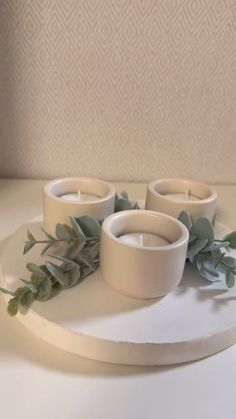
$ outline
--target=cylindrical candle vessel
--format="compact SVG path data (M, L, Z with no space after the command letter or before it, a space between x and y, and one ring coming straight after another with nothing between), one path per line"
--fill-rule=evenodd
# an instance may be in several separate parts
M91 178L84 178L70 177L53 180L47 183L43 188L43 207L44 229L50 234L54 236L56 223L60 223L66 225L70 225L70 216L75 217L85 215L90 215L100 220L102 220L114 212L115 190L112 185L102 180Z
M104 221L102 227L100 258L101 273L104 280L113 288L121 293L134 298L149 299L165 295L176 287L181 280L184 268L189 234L185 226L177 220L167 215L155 212L143 210L129 210L113 214ZM133 240L137 234L142 237L141 243ZM151 241L142 239L144 238L150 238L151 235ZM128 235L130 240L123 240Z
M148 210L158 211L173 216L177 219L182 210L189 212L195 222L199 217L205 217L212 221L215 215L216 211L217 194L210 186L204 183L196 181L183 179L163 179L150 182L147 188L146 201L145 208Z

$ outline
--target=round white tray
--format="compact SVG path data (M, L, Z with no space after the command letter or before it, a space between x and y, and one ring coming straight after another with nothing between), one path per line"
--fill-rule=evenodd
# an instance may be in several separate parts
M99 271L88 277L80 284L73 288L63 291L55 298L46 302L34 302L31 308L25 313L18 313L17 318L32 332L46 341L62 349L81 356L102 361L121 364L152 365L172 364L195 360L215 353L233 344L236 340L236 288L228 291L222 282L209 283L202 279L192 266L187 266L181 283L177 289L166 296L155 300L136 300L118 294L103 282ZM8 239L1 257L1 285L7 288L14 289L20 284L19 277L29 279L29 274L25 268L26 262L42 263L43 259L39 256L41 249L36 246L26 256L21 255L28 228L37 237L41 236L40 227L42 222L38 219L30 223L22 226ZM219 238L229 231L225 226L218 224L216 228Z

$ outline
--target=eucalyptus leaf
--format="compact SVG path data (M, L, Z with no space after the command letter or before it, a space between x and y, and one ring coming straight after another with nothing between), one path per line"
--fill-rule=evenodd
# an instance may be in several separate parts
M73 228L73 230L76 236L80 239L81 243L81 250L86 241L86 237L81 228L79 224L77 223L76 218L72 217L70 217L70 221Z
M211 255L204 254L206 255L198 255L196 259L196 264L200 274L206 279L209 281L214 281L218 279L219 277L219 273L216 268L215 269L214 263L210 256Z
M36 240L32 233L28 230L27 233L27 237L29 241L36 241Z
M45 278L41 283L39 287L38 292L36 296L36 299L40 301L47 301L50 297L51 296L52 284L51 280L49 278Z
M69 278L68 273L64 273L60 267L50 262L46 262L46 265L51 274L55 277L62 287L62 288L66 288L67 287Z
M73 286L77 284L80 279L81 276L80 267L78 264L77 266L73 268L69 274L69 280L67 288L73 287Z
M14 291L5 289L5 288L0 287L0 292L4 294L10 295L14 297L18 296L16 295L18 294Z
M234 287L235 283L235 276L232 272L228 270L229 271L226 271L225 279L227 287L230 288Z
M29 241L25 243L23 251L23 255L24 255L30 250L31 250L36 243L35 241Z
M37 287L33 282L25 280L26 279L20 279L31 292L35 294L37 293L38 289Z
M123 190L120 194L122 198L128 200L129 199L127 191Z
M236 231L234 231L224 237L224 240L228 242L229 243L229 247L233 249L236 249Z
M100 248L100 244L98 241L97 243L90 248L89 247L88 256L93 259L97 256L99 255Z
M178 219L178 220L182 222L186 227L189 230L187 231L191 231L192 226L192 224L193 226L191 217L189 213L185 211L183 211L179 214Z
M66 264L71 266L71 269L78 266L78 264L74 261L65 257L58 255L48 255L52 258L60 261L66 263Z
M89 275L93 273L94 271L88 267L87 266L85 267L81 270L81 276L80 278L81 280L85 278Z
M191 234L189 236L189 243L190 243L197 239L197 237Z
M210 222L207 218L199 218L193 225L191 230L191 234L194 235L200 239L207 239L209 245L213 243L214 239L214 231L212 226Z
M20 286L22 287L18 287L15 291L17 297L19 297L23 295L24 293L28 291L28 288L25 286Z
M56 225L56 230L55 228L56 237L59 239L69 239L71 236L69 232L65 226L65 225L59 223L57 224Z
M14 316L18 313L19 307L19 302L20 304L19 297L13 297L13 298L9 300L7 307L7 311L10 316Z
M83 234L87 237L99 238L101 233L101 226L97 219L96 219L93 217L86 215L76 218L75 219L79 225L82 230Z
M34 301L35 297L34 293L32 293L28 288L28 291L24 292L19 298L20 304L25 305L23 306L29 307L32 303Z
M131 210L132 208L132 206L130 202L126 199L122 198L118 198L115 202L115 212L117 212L125 210Z
M74 259L79 253L82 250L79 242L75 241L68 243L67 245L64 249L64 252L62 254L63 257L70 259Z
M217 250L217 249L219 250L223 248L228 248L229 242L225 241L219 242L220 241L216 241L214 242L213 242L211 246L210 245L209 250L213 252Z
M83 262L87 267L91 269L92 272L96 271L97 267L98 266L94 263L93 263L92 259L91 259L80 254L79 256L79 260Z
M39 267L35 264L33 263L27 263L27 265L26 266L29 271L35 274L40 278L45 278L47 276L45 272Z
M225 256L224 258L224 262L228 267L232 268L236 268L236 259L230 256Z
M222 251L221 248L217 245L213 246L215 245L213 244L210 251L212 255L213 259L217 260L216 261L220 258L221 258L223 254L222 255Z
M189 244L187 252L187 258L189 258L189 259L194 256L198 253L205 247L208 242L208 239L196 239L191 243Z

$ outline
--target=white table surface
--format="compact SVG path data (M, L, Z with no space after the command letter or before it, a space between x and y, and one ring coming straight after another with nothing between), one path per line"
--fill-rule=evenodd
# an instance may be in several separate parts
M30 333L15 319L6 314L4 301L1 295L0 300L0 418L5 419L43 419L147 419L151 418L166 419L236 419L236 345L209 358L192 363L168 367L128 367L105 364L80 358L61 351L43 342ZM45 181L23 180L0 180L0 239L2 239L23 223L41 213L41 188ZM216 186L219 196L219 212L218 219L236 230L236 186ZM125 189L130 192L130 198L145 199L145 184L116 184L118 190Z

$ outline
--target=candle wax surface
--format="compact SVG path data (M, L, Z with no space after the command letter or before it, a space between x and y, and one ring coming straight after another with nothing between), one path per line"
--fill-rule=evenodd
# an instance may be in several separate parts
M87 193L83 193L79 191L76 193L71 193L65 194L60 196L60 198L68 201L85 202L89 202L98 200L100 197L96 195Z
M165 194L164 196L171 200L176 201L180 200L187 201L198 201L201 199L195 196L190 194L178 193L174 193L172 194Z
M150 247L165 246L171 244L168 240L161 236L154 234L150 233L146 233L138 232L137 233L133 233L125 234L119 237L119 239L122 243L132 245L136 247Z

